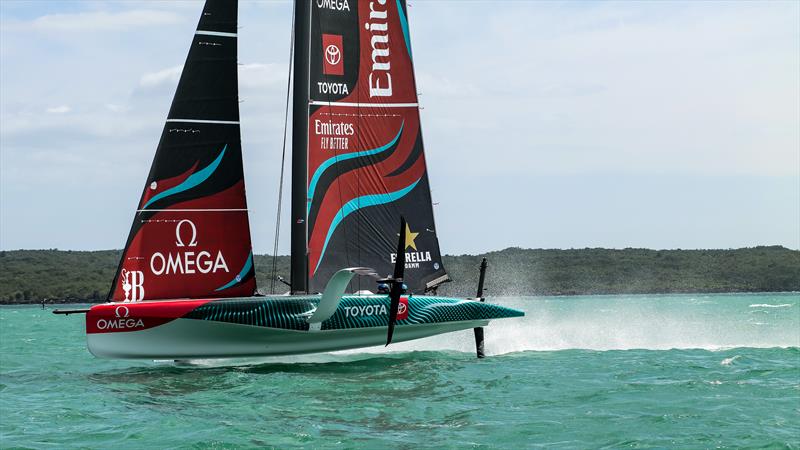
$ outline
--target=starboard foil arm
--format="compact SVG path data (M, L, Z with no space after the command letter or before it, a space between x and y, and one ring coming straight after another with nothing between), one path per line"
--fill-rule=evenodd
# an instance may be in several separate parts
M53 314L60 315L81 314L86 314L89 310L89 308L82 308L80 309L56 309L52 311Z
M307 320L310 323L320 323L329 318L336 312L340 301L344 294L350 282L355 275L370 276L377 278L377 274L373 269L364 267L356 267L342 269L335 273L328 282L320 300L319 305L313 313Z

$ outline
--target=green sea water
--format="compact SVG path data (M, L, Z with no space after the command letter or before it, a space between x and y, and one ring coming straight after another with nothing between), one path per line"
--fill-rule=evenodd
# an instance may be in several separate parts
M502 298L493 301L525 310L527 317L495 322L486 329L488 359L474 359L471 332L457 333L381 348L288 358L226 361L194 361L179 366L171 362L99 360L86 352L83 316L55 316L37 306L0 307L0 448L237 448L241 447L366 448L741 448L800 448L800 294L732 294L710 295L604 296Z

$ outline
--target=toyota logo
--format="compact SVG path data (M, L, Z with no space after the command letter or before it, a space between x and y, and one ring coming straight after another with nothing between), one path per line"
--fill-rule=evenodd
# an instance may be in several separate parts
M331 65L338 65L341 60L341 51L336 45L332 44L328 45L325 51L325 57L327 62Z
M129 317L129 308L125 306L117 306L115 310L115 314L117 318L125 318Z

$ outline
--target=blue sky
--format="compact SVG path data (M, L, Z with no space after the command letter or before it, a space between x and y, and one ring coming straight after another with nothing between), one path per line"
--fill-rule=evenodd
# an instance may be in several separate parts
M416 0L409 11L428 163L442 249L449 254L473 253L509 247L580 248L584 247L721 248L777 244L800 249L800 2L465 2ZM123 246L202 4L195 1L90 1L72 2L2 0L0 10L0 248L108 249ZM291 15L289 1L240 1L240 77L243 145L254 246L257 253L269 252L273 239ZM281 252L288 253L288 232L283 233Z

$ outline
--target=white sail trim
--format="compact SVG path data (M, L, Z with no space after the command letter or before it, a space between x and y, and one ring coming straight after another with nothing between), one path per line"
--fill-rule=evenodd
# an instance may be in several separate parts
M221 32L213 31L201 30L197 30L195 34L198 35L218 36L225 37L237 37L237 33Z
M176 123L174 122L183 123L194 123L215 124L224 124L237 125L241 123L238 121L234 121L212 120L190 119L167 119L166 122L169 123Z
M137 209L137 212L160 212L164 211L173 212L245 212L249 209Z
M309 105L324 106L336 106L353 107L376 108L406 108L410 107L415 108L419 106L418 103L363 103L341 102L332 102L312 100Z

